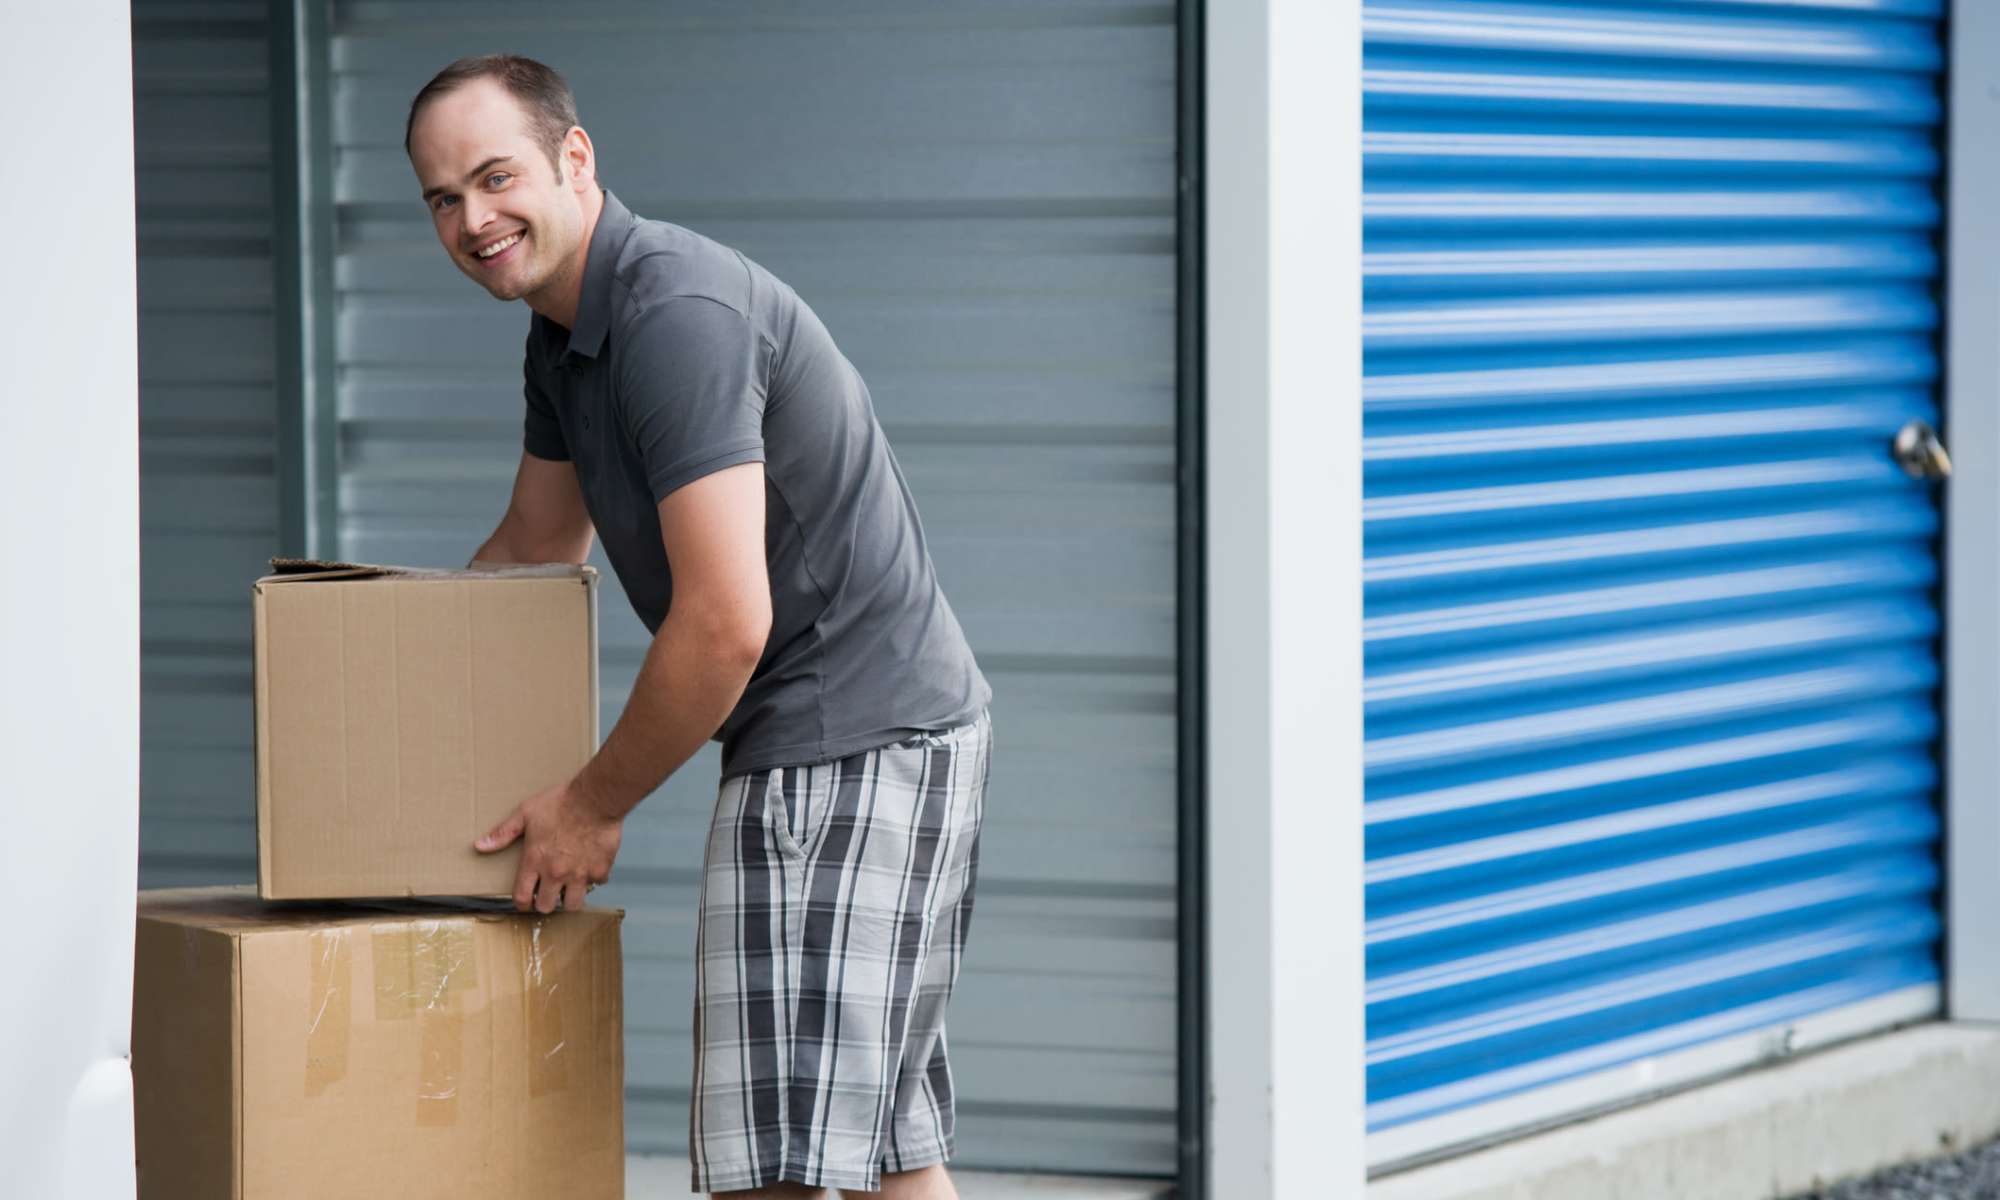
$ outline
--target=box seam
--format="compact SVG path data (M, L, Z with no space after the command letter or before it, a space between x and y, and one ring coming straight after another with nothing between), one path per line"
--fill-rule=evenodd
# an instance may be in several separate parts
M243 953L243 937L238 934L230 936L232 981L231 1033L236 1046L231 1069L231 1103L235 1163L231 1188L231 1200L243 1200L246 1183L246 1156L247 1134L244 1124L244 1059L247 1048L244 1043L243 1018L245 1011Z
M258 884L260 896L271 899L272 885L270 811L269 694L269 642L267 601L264 589L261 584L253 587L253 750L257 794L255 812L258 853Z
M588 672L587 679L589 715L588 743L585 748L586 761L595 754L602 738L601 723L601 692L599 676L599 637L597 573L588 570L584 577L586 597L588 641Z

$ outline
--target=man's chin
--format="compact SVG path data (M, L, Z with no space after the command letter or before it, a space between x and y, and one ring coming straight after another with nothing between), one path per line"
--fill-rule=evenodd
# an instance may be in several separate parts
M505 279L489 278L485 269L477 266L461 267L462 271L475 283L497 300L508 302L520 299L533 290L516 276Z
M498 281L476 280L494 299L504 302L510 302L521 299L529 289L512 281Z

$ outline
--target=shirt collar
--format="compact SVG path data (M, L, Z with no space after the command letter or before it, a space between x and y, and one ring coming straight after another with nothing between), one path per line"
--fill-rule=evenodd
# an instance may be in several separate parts
M610 319L612 281L618 257L638 219L608 190L604 189L602 208L591 237L576 317L567 344L567 352L594 359L602 347Z

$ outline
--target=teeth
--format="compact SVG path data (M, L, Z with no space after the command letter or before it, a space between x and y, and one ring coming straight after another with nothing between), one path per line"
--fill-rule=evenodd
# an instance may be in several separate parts
M483 259L491 257L512 246L520 240L522 235L513 235L477 252L477 256Z

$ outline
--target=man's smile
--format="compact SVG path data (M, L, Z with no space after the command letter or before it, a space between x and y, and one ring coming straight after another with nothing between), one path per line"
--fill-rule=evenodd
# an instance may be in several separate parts
M473 256L484 265L491 266L511 258L513 249L524 240L526 233L522 231L503 237L473 251Z

